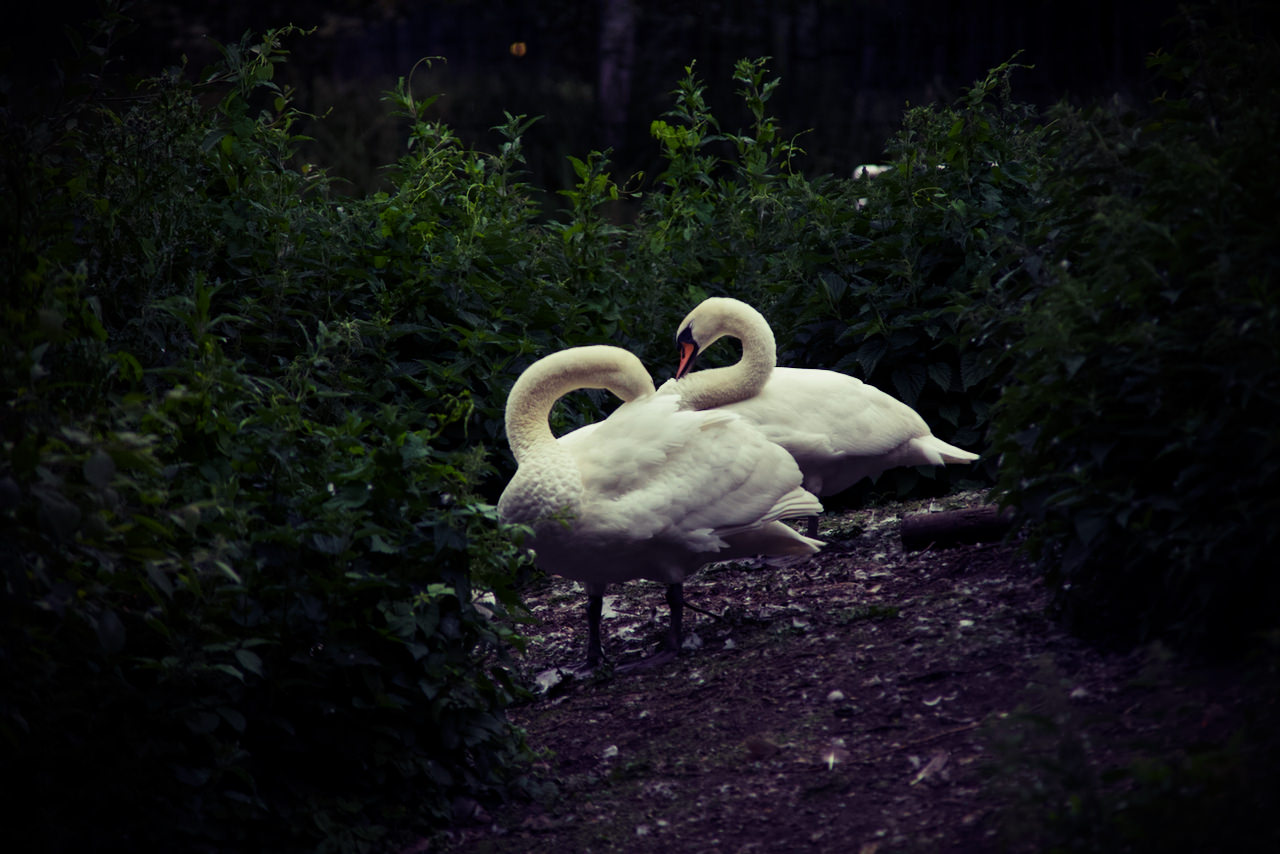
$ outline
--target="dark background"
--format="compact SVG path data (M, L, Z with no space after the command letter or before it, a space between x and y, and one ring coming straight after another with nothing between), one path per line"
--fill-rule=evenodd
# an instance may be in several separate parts
M1178 9L1172 0L1040 2L916 0L590 0L582 2L539 0L388 0L177 2L139 1L124 7L137 29L114 45L119 72L154 73L187 57L193 74L218 55L209 38L233 44L245 33L295 23L316 33L286 39L291 56L282 79L297 89L297 105L326 119L302 129L316 138L305 154L348 180L347 192L363 192L380 185L379 168L404 151L404 128L379 97L410 72L419 95L443 94L431 110L469 144L488 149L499 141L489 128L503 121L503 111L544 117L526 137L533 183L554 190L572 180L564 158L611 146L618 176L661 169L647 126L672 106L671 94L687 65L694 60L713 110L728 131L747 124L730 74L738 57L771 56L770 70L783 81L770 104L787 134L802 134L806 173L849 174L857 164L878 160L906 105L951 100L986 71L1022 51L1017 61L1035 66L1014 75L1014 98L1044 106L1061 99L1147 98L1144 57L1157 47L1172 45L1177 33L1162 26ZM51 79L55 61L69 46L62 29L90 17L98 3L44 1L13 10L5 60L24 93ZM413 71L420 57L445 59ZM514 43L524 43L524 55L513 55Z

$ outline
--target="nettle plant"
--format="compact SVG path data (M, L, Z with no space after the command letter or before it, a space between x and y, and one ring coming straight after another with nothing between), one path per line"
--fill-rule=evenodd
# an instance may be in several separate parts
M840 369L855 373L915 406L941 436L964 447L983 451L990 410L1013 364L1012 348L1020 335L1016 318L1021 304L1046 284L1044 245L1058 215L1042 186L1058 144L1055 131L1041 124L1036 109L1012 100L1011 76L1022 67L1007 61L969 88L953 105L915 107L905 113L902 130L887 144L884 168L879 175L856 181L861 215L849 219L849 237L819 276L806 341L809 359L824 354ZM990 476L996 467L990 457L974 467Z
M123 101L83 98L65 107L79 122L4 127L6 195L34 201L11 210L4 265L17 287L5 309L0 510L4 516L0 726L6 769L24 783L10 837L37 846L242 846L365 849L397 828L428 828L452 815L453 797L498 792L518 774L525 747L502 713L519 691L507 675L506 652L518 644L508 613L518 607L511 584L522 558L476 487L492 469L480 444L458 441L474 412L466 382L450 388L401 344L408 333L386 303L408 247L368 242L366 223L393 220L387 197L349 203L326 196L323 173L295 162L289 94L272 83L282 32L223 47L223 61L192 83L178 70L145 82Z
M901 132L888 144L887 170L874 179L806 177L795 171L803 154L796 138L785 137L766 107L780 81L768 78L764 60L740 61L734 73L749 120L747 129L728 133L706 107L703 85L690 70L675 92L675 108L651 127L667 161L656 191L645 197L629 256L651 280L668 282L670 305L656 309L672 323L707 294L727 294L752 302L770 317L779 339L781 363L847 371L885 389L917 408L943 438L981 451L992 406L1014 362L1009 351L1019 332L1014 318L1027 299L1047 282L1043 246L1058 214L1042 185L1052 162L1055 131L1038 123L1037 111L1012 100L1009 79L1018 66L1007 62L976 83L953 106L910 109ZM944 488L954 473L902 471L887 473L883 480L902 494L922 486L921 478L937 479L932 488ZM974 467L980 479L994 474L993 462ZM728 348L711 358L734 358Z
M1026 340L995 420L995 443L1003 458L998 493L1034 523L1034 543L1058 593L1058 604L1073 624L1098 635L1129 640L1164 635L1192 645L1231 646L1276 626L1277 577L1272 570L1280 452L1271 416L1280 400L1280 312L1274 218L1275 183L1258 169L1269 157L1277 120L1276 47L1236 30L1199 31L1172 53L1159 52L1149 60L1169 89L1142 110L1097 109L1060 114L1060 122L1079 128L1061 154L1062 170L1047 183L1050 194L1077 212L1053 238L1053 286L1043 290L1026 314Z
M690 308L709 293L726 293L752 302L768 313L821 249L826 223L818 212L825 204L818 188L797 171L802 152L795 139L784 136L775 118L768 113L768 103L781 81L769 78L765 59L743 60L736 63L733 78L749 119L747 128L726 132L706 104L705 88L690 65L674 94L674 108L650 127L666 163L654 191L645 197L633 241L632 254L643 273L665 285L671 306L666 309L669 333Z

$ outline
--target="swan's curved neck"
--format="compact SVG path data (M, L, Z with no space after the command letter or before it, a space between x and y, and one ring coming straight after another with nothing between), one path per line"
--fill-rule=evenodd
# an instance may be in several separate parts
M536 447L554 445L555 440L548 421L551 409L559 398L572 391L588 388L605 388L626 402L654 391L651 377L634 355L620 348L601 345L572 348L552 354L537 361L522 373L509 393L505 415L507 438L513 453L518 463Z
M767 321L759 312L735 300L716 300L715 325L701 350L720 337L726 336L738 338L742 347L742 358L732 366L695 371L680 379L678 387L685 402L694 409L706 409L731 404L754 396L762 390L776 365L776 341Z

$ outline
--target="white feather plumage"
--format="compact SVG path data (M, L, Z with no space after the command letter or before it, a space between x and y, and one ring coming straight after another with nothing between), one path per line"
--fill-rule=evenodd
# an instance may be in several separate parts
M536 562L545 570L583 583L590 597L599 598L607 585L642 577L677 586L704 563L759 554L806 556L822 544L797 532L779 520L820 513L819 500L803 489L800 470L789 454L740 417L726 410L700 411L686 409L678 396L652 392L652 380L634 355L613 346L577 347L548 356L531 365L512 388L507 405L507 432L519 468L499 499L498 510L503 521L532 525ZM555 439L548 424L549 411L559 397L579 388L608 388L627 401L604 420ZM593 625L587 663L598 657L598 625ZM673 642L678 644L679 618L673 603Z

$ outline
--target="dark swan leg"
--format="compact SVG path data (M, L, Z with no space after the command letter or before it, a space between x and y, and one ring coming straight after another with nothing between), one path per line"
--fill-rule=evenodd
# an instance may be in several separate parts
M816 514L808 517L808 525L807 536L816 539L818 535L819 518Z
M683 593L683 584L676 583L667 585L666 598L670 611L670 622L666 645L677 657L682 649L682 622L684 606Z
M682 620L684 607L683 592L683 584L668 584L666 592L666 600L670 609L670 622L663 648L660 652L641 660L625 664L616 668L617 672L624 673L650 669L675 660L679 654L682 646Z
M603 594L588 596L587 616L588 626L588 644L586 665L588 669L593 669L599 664L602 657L601 624L603 601Z

